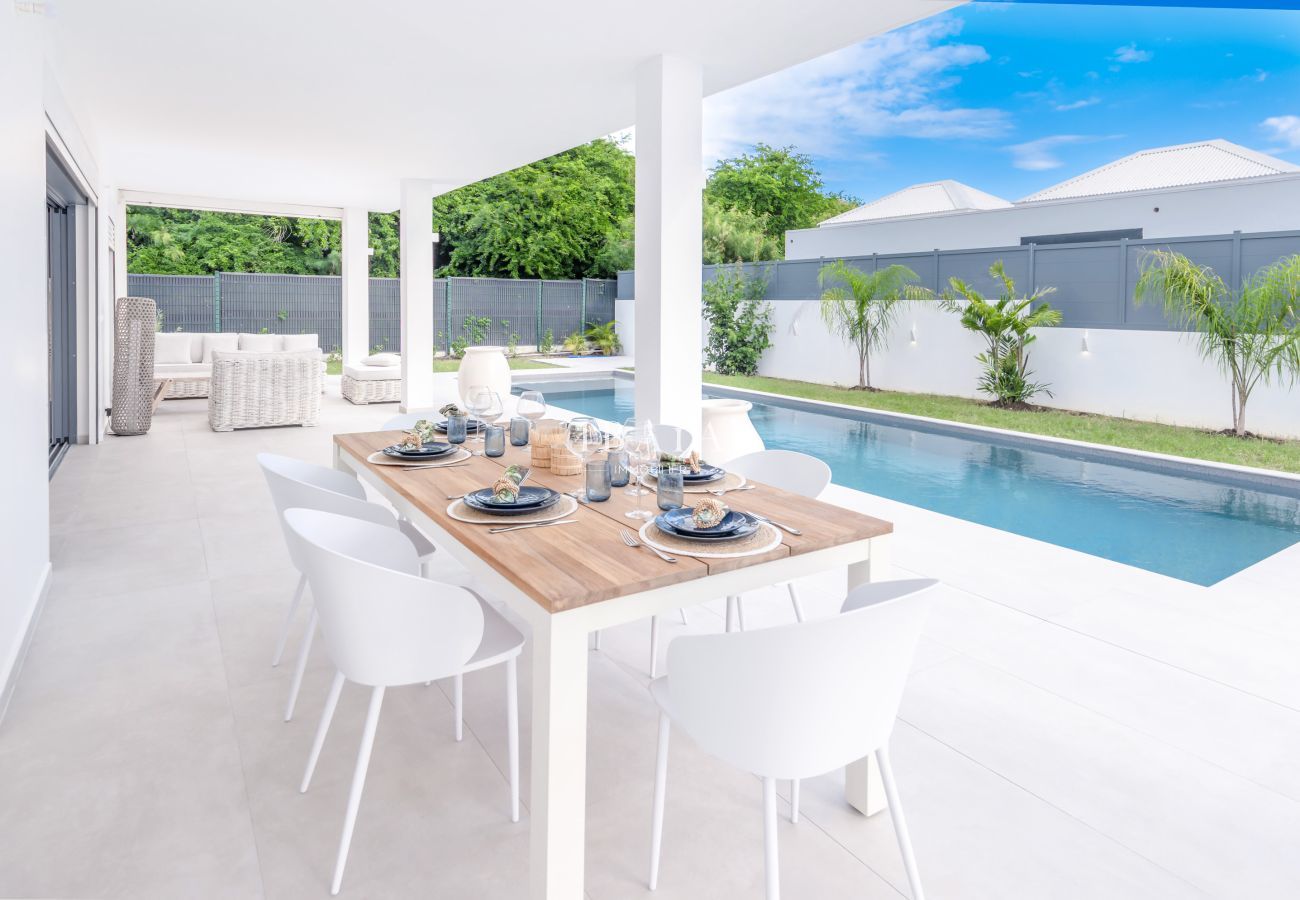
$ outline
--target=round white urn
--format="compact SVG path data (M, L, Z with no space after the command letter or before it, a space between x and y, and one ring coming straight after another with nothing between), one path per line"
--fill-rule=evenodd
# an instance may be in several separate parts
M701 457L711 464L723 464L738 457L765 449L765 445L749 418L748 413L752 406L750 402L738 399L721 398L702 400L702 424L703 438L701 446Z
M469 388L480 385L486 386L498 393L504 402L511 392L511 378L509 366L503 348L498 346L475 346L467 348L458 368L458 392L463 404L467 406Z

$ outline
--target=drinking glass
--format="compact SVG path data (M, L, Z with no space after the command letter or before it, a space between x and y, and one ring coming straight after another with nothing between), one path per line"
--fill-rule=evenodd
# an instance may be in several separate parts
M649 420L632 417L626 420L623 426L623 432L626 437L631 432L640 428L648 429L653 436L653 427ZM642 486L637 478L631 478L625 493L630 496L644 496L650 492Z
M458 445L462 444L466 441L467 433L467 424L468 418L463 414L453 414L447 416L447 438L449 443Z
M590 502L596 502L607 501L611 495L611 485L610 481L611 465L608 459L594 459L588 459L585 465L586 478L585 483L586 498Z
M524 446L528 445L530 436L530 422L525 418L517 416L511 418L510 425L510 441L513 446Z
M576 417L567 423L566 448L579 458L586 466L593 454L603 448L605 437L596 421L590 417ZM585 488L580 499L587 499Z
M500 398L490 387L482 385L475 385L470 387L466 394L465 402L469 412L480 422L485 423L495 404L497 408L496 416L500 416ZM483 428L481 424L475 429L475 443L482 439Z
M607 428L605 445L610 468L610 483L612 487L622 487L627 485L629 480L627 467L628 463L625 442L624 428L620 425L610 424Z
M652 424L647 420L625 432L624 439L625 448L628 454L631 474L637 479L647 471L650 465L658 459L659 451ZM642 508L642 497L650 491L642 490L636 493L637 501L637 508L624 514L628 517L636 519L649 519L655 514Z
M505 449L505 427L494 424L484 426L484 452L487 457L500 457L504 455Z
M519 395L516 408L516 414L534 423L546 416L547 406L543 393L535 390L525 390Z
M661 465L657 479L657 505L662 510L670 510L678 508L684 505L684 467L678 464L668 465Z

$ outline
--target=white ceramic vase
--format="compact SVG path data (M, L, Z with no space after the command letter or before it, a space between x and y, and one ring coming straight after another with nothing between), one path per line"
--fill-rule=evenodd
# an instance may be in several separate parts
M723 464L738 457L765 449L765 445L749 418L748 413L752 406L750 402L738 399L721 398L702 400L702 424L703 438L701 446L701 457L710 464Z
M467 405L468 393L471 387L481 385L486 386L497 392L504 402L511 392L511 374L503 348L498 346L474 346L467 348L458 368L458 392L463 405Z

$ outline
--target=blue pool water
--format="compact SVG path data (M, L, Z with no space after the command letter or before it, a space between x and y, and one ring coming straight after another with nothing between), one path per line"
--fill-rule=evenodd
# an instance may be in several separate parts
M1089 453L1002 443L949 430L865 421L770 403L755 403L750 416L767 447L804 451L829 463L837 484L1203 585L1210 585L1300 540L1300 490L1283 494L1194 472L1184 474ZM607 379L586 383L536 384L551 404L609 420L623 421L633 414L632 383L625 379Z

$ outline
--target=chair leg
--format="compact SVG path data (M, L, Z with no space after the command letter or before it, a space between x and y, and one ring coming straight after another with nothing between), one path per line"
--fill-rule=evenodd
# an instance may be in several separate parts
M369 763L385 690L382 686L373 688L349 796L347 810L331 890L331 895L337 895L341 887L341 882L354 829L357 814Z
M689 625L688 621L687 612L684 606L679 609L680 620L682 625Z
M801 783L799 779L793 779L791 782L791 819L792 824L797 824L800 816L800 789Z
M453 683L453 695L455 726L455 741L460 742L463 738L463 674L458 673L454 676Z
M913 900L924 900L924 895L902 807L899 799L890 761L887 744L875 751L890 813L909 883Z
M725 631L729 633L735 630L736 611L738 603L738 597L732 596L727 596L726 601L725 626Z
M331 723L333 718L345 679L343 672L336 671L318 727L300 786L300 792L304 793L308 790Z
M655 890L657 885L661 852L662 834L664 812L669 741L671 730L671 721L665 713L660 714L652 820L652 834L649 879L649 890Z
M593 650L598 651L601 649L601 631L599 630L593 632Z
M507 683L508 751L511 800L511 821L515 823L519 822L519 733L517 657L511 657L506 663Z
M431 568L432 561L431 557L421 560L420 567L420 571L421 577L427 579L431 578L432 566Z
M736 596L736 610L735 617L738 631L745 631L745 627L743 603L743 596Z
M766 890L766 900L779 900L779 856L778 852L776 782L774 778L763 778L764 806L764 835Z
M288 722L292 720L298 696L304 675L318 623L318 614L314 607L300 645L299 653L284 716L284 721Z
M659 616L652 616L651 621L650 644L650 655L649 672L652 679L657 677L657 663L659 643Z
M805 615L794 582L787 582L787 586L794 610L797 622L801 623L805 621Z
M300 575L296 589L278 638L271 665L275 667L279 665L287 642L288 635L302 599L307 583L306 575Z

